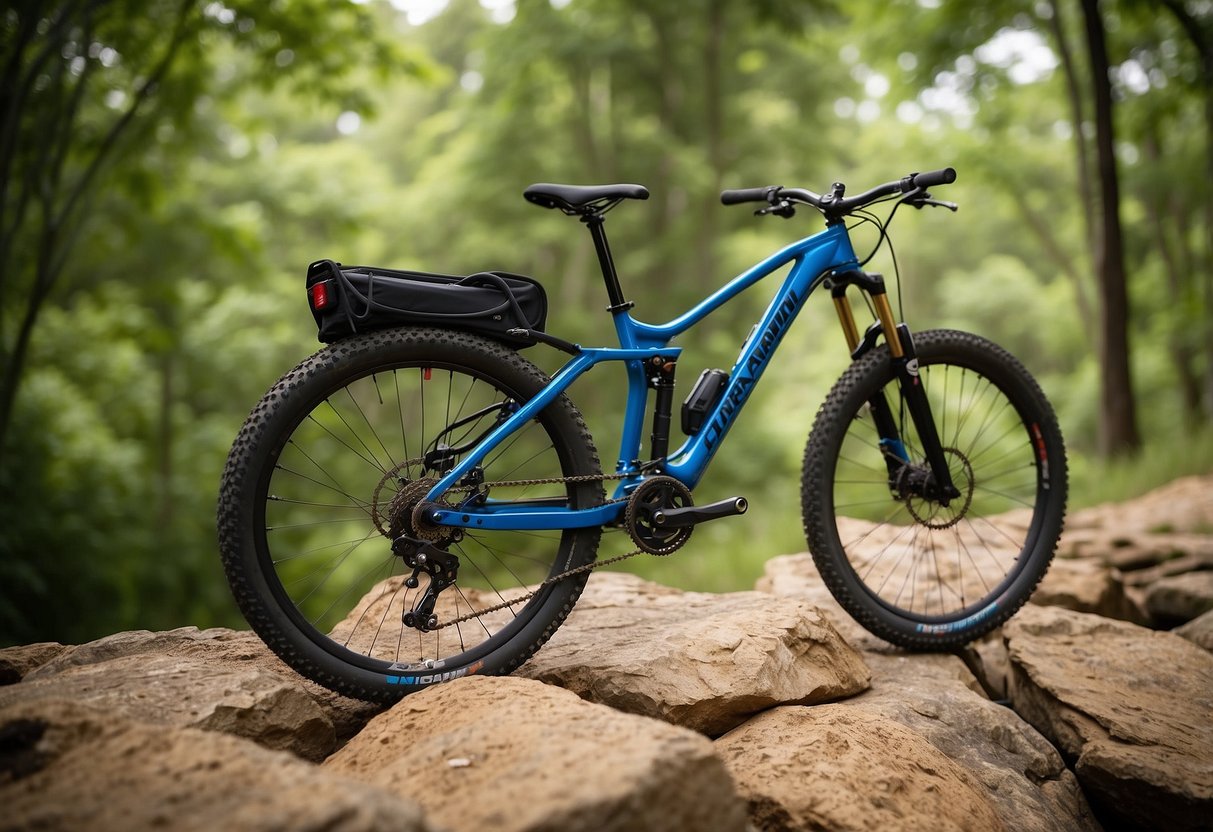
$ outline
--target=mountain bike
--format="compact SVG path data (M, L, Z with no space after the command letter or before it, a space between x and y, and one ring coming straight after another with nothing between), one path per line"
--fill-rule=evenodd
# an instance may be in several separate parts
M828 394L808 434L800 486L804 527L815 565L840 605L871 633L909 650L952 650L1000 625L1025 602L1048 568L1063 524L1067 485L1064 441L1048 400L1023 366L1005 350L976 335L944 329L914 333L894 316L883 276L863 270L849 234L858 221L876 222L882 242L898 206L956 208L928 191L955 181L951 168L906 176L850 197L839 183L825 193L779 186L724 191L723 204L759 204L756 214L790 217L803 205L821 212L826 228L767 257L667 324L651 324L634 317L617 276L603 223L608 210L649 193L641 185L532 185L523 193L530 202L575 217L589 229L600 264L618 347L586 347L546 332L543 288L514 274L488 272L464 278L315 263L309 271L308 298L327 345L286 374L255 407L234 443L222 479L217 529L225 571L243 614L269 646L300 673L344 694L381 702L470 673L508 674L539 649L571 612L592 569L642 553L665 556L686 545L697 525L746 512L742 495L700 504L691 497L809 296L819 287L831 295L852 362ZM682 443L671 451L675 378L682 350L670 342L758 281L787 266L787 273L729 370L704 370L681 406ZM626 369L626 399L617 461L604 473L587 426L566 392L575 379L610 361ZM521 355L521 348L538 342L567 353L567 362L550 377ZM604 528L629 537L631 551L602 561L595 558ZM861 296L874 319L861 331L850 299ZM869 211L882 202L894 206L883 221Z

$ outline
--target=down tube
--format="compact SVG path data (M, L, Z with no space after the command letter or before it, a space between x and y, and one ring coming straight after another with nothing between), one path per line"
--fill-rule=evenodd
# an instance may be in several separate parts
M817 284L831 269L822 269L822 259L810 257L798 259L788 277L743 348L733 368L725 391L716 407L704 422L703 428L680 449L666 466L667 472L693 489L703 475L709 462L721 445L791 324L795 320L807 298Z

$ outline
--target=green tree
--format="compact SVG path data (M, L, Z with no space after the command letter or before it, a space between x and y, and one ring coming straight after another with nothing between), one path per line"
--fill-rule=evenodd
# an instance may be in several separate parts
M10 253L0 260L0 466L4 461L13 408L26 365L31 335L44 308L70 270L74 246L87 219L89 206L103 184L140 170L139 148L160 126L188 124L195 103L207 93L219 60L233 59L233 49L248 57L251 77L293 80L313 95L342 100L353 106L367 103L358 86L349 83L353 69L371 65L385 71L407 65L390 39L375 36L375 16L370 8L321 0L299 0L270 4L239 2L202 4L196 0L64 0L54 3L25 0L16 3L0 18L0 114L0 250ZM359 50L343 48L356 39Z

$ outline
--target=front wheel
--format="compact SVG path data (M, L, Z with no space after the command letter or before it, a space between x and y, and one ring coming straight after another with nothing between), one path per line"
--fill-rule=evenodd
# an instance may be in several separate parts
M968 333L938 330L915 335L920 377L958 496L944 501L929 487L930 475L920 439L902 396L886 346L872 352L846 370L818 412L806 449L802 477L802 515L811 553L825 583L842 606L871 633L900 646L916 650L951 649L995 629L1023 605L1046 572L1062 529L1066 496L1066 465L1063 441L1052 409L1036 382L1013 356L989 341ZM871 413L885 401L900 437L880 436Z

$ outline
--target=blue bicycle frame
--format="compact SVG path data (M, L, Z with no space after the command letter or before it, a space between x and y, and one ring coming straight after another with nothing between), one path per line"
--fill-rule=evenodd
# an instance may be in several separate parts
M511 434L528 423L594 365L610 361L624 361L627 367L628 394L616 473L626 475L616 490L616 498L631 492L645 477L639 457L649 389L647 362L657 356L673 361L682 351L668 343L752 285L792 262L791 270L741 350L724 391L698 431L664 461L661 473L674 477L691 489L698 483L810 293L830 274L859 268L845 223L836 223L817 234L792 244L741 274L687 312L665 324L655 325L633 319L626 304L612 311L620 348L582 348L555 374L543 389L498 425L430 489L425 499L432 501L457 484ZM586 528L614 522L624 510L624 503L616 502L585 509L569 509L562 499L546 504L529 501L524 503L488 500L472 505L436 509L432 520L439 525L489 529L532 530Z

